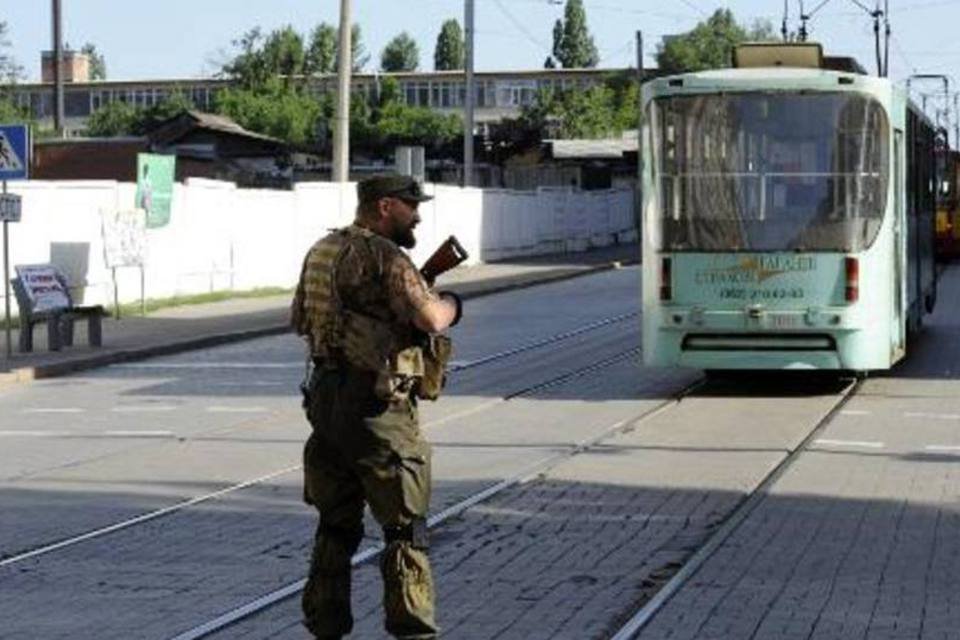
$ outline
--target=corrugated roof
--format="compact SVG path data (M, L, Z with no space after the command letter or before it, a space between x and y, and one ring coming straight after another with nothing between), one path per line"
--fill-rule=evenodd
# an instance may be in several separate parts
M621 159L625 153L638 151L638 139L636 130L624 132L623 136L619 138L597 139L568 139L544 140L550 147L552 157L556 159Z
M273 137L247 130L234 121L224 116L192 110L190 110L186 113L201 127L226 133L259 139L277 143L284 144L283 141Z

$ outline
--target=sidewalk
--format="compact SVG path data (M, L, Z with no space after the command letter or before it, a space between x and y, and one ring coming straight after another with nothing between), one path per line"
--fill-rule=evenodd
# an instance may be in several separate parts
M47 350L45 325L34 328L34 353L17 352L18 330L12 330L13 356L7 359L0 345L0 385L28 382L35 379L59 376L86 369L263 336L280 334L288 331L290 294L260 298L240 299L163 309L145 316L133 316L120 319L103 318L103 345L100 349L87 346L85 322L79 321L75 328L75 345L55 353ZM525 258L460 268L440 277L438 287L452 290L467 298L569 278L615 267L615 263L628 264L638 262L639 250L638 244L623 244L584 252Z

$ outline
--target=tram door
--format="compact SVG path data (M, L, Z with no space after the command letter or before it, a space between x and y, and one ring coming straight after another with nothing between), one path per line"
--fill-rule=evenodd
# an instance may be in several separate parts
M904 193L905 189L903 166L904 162L903 149L903 132L896 129L894 139L894 237L893 252L894 256L893 301L893 316L890 324L892 333L891 365L905 355L905 345L907 326L906 311L904 302L906 281L905 272L905 255L904 230L907 223L905 213Z

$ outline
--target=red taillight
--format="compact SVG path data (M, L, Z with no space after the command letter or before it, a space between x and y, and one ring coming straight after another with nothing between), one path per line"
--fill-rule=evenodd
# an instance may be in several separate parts
M664 257L661 261L660 282L660 301L668 301L672 300L672 259L668 257Z
M859 298L859 262L858 258L852 257L845 257L845 300L849 303L857 302Z

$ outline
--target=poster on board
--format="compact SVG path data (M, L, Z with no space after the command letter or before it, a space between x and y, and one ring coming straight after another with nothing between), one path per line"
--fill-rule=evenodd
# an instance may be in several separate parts
M165 226L170 220L175 170L175 156L140 153L137 157L137 173L136 206L146 212L146 228L156 228Z
M102 231L105 264L107 268L141 266L145 264L147 247L146 238L146 218L144 210L140 209L118 210L103 209L101 213Z
M15 271L31 304L31 311L35 313L70 307L70 301L67 290L55 267L49 264L39 264L35 265L21 265L15 266Z

